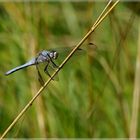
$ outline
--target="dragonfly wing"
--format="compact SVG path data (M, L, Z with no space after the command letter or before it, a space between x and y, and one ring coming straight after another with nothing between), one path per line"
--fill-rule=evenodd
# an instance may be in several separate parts
M28 66L35 65L36 61L36 59L34 58L32 59L26 63L22 65L12 69L6 72L5 75L8 75L13 73L21 69L28 67Z
M53 61L56 62L58 64L60 64L64 59L65 58L67 57L70 52L71 52L73 48L71 47L72 48L68 47L62 47L58 48L52 48L48 51L56 51L58 54L58 58L55 60ZM75 57L81 55L85 54L85 50L81 49L78 49L75 53L74 55Z
M44 84L45 83L43 78L41 74L39 69L39 65L36 65L36 69L38 74L38 79L42 87Z
M52 48L48 50L51 51L55 51L61 54L62 55L67 55L71 52L73 48L71 47L61 47L59 48ZM76 52L75 54L78 55L79 52L80 54L86 51L82 50L84 49L79 48Z

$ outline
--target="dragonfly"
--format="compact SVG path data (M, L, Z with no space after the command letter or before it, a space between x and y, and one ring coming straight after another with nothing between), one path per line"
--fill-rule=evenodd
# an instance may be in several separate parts
M40 83L43 85L44 83L44 81L39 70L38 64L39 65L41 63L43 63L47 62L45 68L44 67L44 71L50 78L51 76L48 70L48 68L49 64L53 69L58 68L57 64L55 64L54 60L58 58L59 53L54 50L46 51L48 50L42 50L44 51L39 52L36 57L33 58L24 64L16 67L10 70L5 73L6 76L11 74L17 71L33 65L35 65L38 73Z
M36 57L33 58L24 64L16 67L10 70L5 73L6 76L11 74L17 71L25 68L31 66L35 65L38 73L40 83L42 84L40 85L44 85L45 82L44 81L40 72L38 65L41 63L46 63L45 66L44 71L50 78L51 76L48 70L49 65L52 69L55 69L59 67L54 61L57 59L60 53L54 49L51 50L44 50L38 53ZM66 48L60 48L61 52L62 50L65 51L66 51ZM82 50L83 49L78 49L78 51ZM68 47L67 51L69 49ZM52 79L54 80L53 77Z

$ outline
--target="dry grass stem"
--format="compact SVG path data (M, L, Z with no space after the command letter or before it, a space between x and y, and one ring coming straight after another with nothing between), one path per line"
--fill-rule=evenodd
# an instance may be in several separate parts
M132 138L136 138L137 136L138 119L139 106L140 92L140 23L139 25L138 40L138 45L136 63L135 75L134 88L133 95L132 110L132 116L130 126L130 133L129 137Z

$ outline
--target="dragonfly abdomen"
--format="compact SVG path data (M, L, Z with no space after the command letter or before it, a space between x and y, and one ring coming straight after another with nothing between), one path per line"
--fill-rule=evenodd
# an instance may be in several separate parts
M27 67L33 65L35 65L35 59L33 57L33 59L26 63L22 65L12 69L6 72L5 75L8 75L13 73L19 70Z

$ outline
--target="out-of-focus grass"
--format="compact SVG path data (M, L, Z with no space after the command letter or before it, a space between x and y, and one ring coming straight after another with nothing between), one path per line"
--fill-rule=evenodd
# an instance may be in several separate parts
M130 19L131 13L124 5L120 4L114 11L114 13L105 20L98 28L86 43L91 42L95 43L97 47L96 51L86 46L87 54L77 57L71 63L67 64L59 74L59 81L53 81L39 98L32 106L29 110L13 129L9 132L8 137L92 137L128 137L130 121L132 97L134 81L134 75L137 35L137 18L133 21ZM0 134L1 134L39 88L39 84L37 80L37 74L34 68L31 67L17 72L7 77L3 74L8 70L27 61L39 51L45 49L59 47L73 46L83 37L102 10L105 3L85 3L53 3L49 2L43 3L27 3L0 3L0 64L1 66L0 73ZM128 25L130 30L126 30ZM124 38L123 34L126 34L126 38ZM129 25L130 21L133 23ZM118 53L115 51L119 49ZM138 132L140 132L138 127Z

